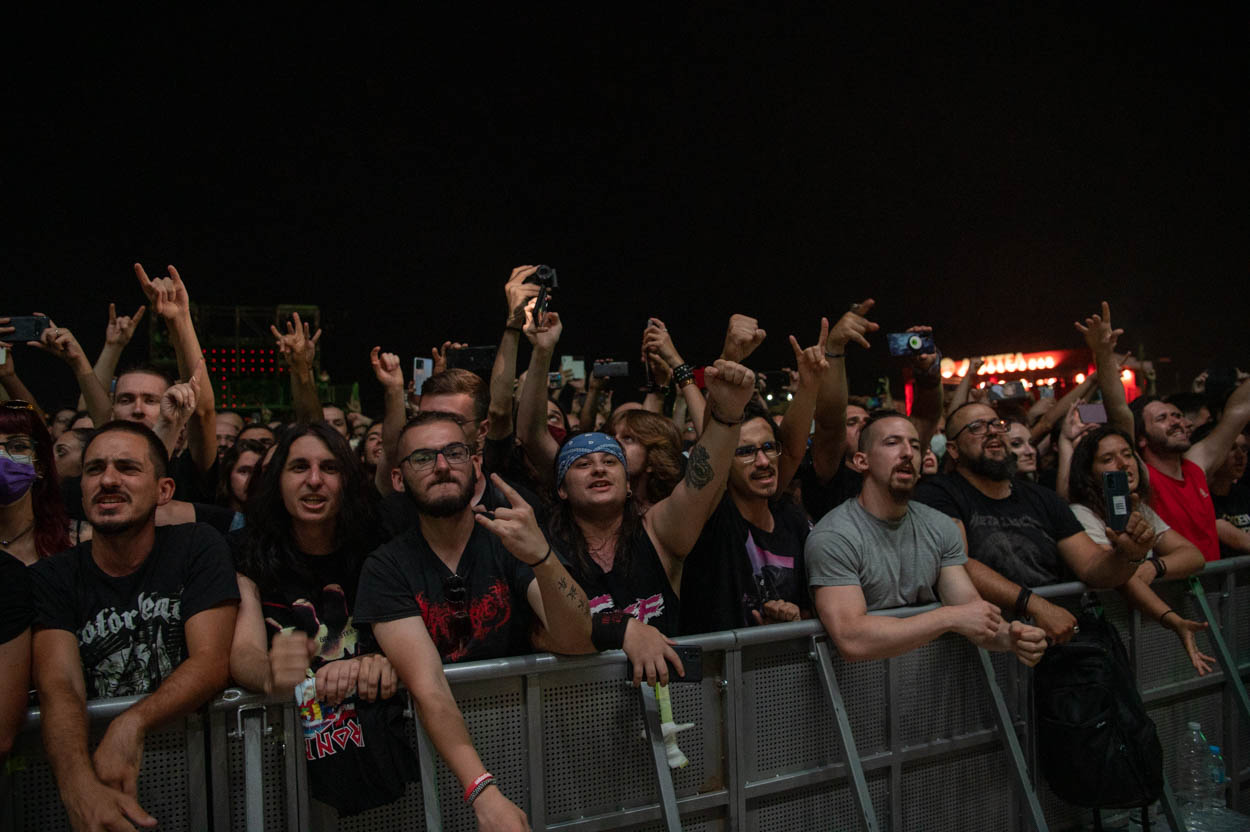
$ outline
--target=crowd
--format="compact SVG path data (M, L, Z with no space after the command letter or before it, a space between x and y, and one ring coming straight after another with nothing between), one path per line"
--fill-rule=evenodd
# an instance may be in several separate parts
M673 637L817 617L848 662L900 655L950 632L1034 666L1050 646L1071 639L1077 619L1031 589L1071 579L1117 592L1152 621L1174 632L1199 675L1213 667L1194 637L1207 625L1185 619L1151 590L1156 579L1194 574L1209 560L1250 551L1250 493L1245 480L1250 383L1240 370L1212 368L1180 395L1127 398L1108 304L1075 325L1097 371L1060 397L996 397L967 374L954 390L944 389L936 348L904 357L914 390L910 407L851 396L845 366L880 337L869 298L820 328L810 345L792 335L785 410L775 413L747 363L767 333L747 314L731 317L718 358L697 369L676 348L679 331L652 317L640 337L650 385L633 401L615 399L604 376L553 367L564 325L533 265L515 268L504 287L506 311L493 367L481 375L447 363L460 345L444 342L419 388L406 385L398 355L375 346L368 359L385 404L375 418L319 400L313 366L321 336L297 316L272 333L288 369L295 411L285 421L251 422L216 407L184 283L175 268L152 280L137 263L135 274L148 303L126 318L110 307L104 349L92 365L71 331L50 321L36 342L2 343L0 429L0 635L0 758L8 754L33 688L42 711L42 740L75 829L129 829L155 823L136 800L144 738L154 727L197 708L230 683L299 703L313 797L345 815L393 801L419 773L402 728L401 684L484 830L527 829L525 814L506 798L479 758L442 671L443 664L545 651L568 655L623 648L637 684L664 685L683 669ZM41 410L17 375L25 346L66 362L82 393L76 408ZM148 365L117 370L124 350L147 311L163 320L177 358L177 380ZM98 746L88 752L86 701L141 694L144 698L111 721ZM905 618L869 616L868 611L938 602L935 609ZM1084 422L1078 404L1100 399L1105 422ZM1126 495L1104 487L1113 472L1126 475ZM530 344L528 368L516 373L522 339ZM0 340L15 331L0 317Z

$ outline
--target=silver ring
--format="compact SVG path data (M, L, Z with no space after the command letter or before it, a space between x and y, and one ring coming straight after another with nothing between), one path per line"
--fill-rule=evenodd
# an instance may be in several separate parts
M54 331L54 338L59 337L59 328L54 328L53 333Z
M1079 625L1074 625L1072 629L1073 634L1075 634L1079 633Z

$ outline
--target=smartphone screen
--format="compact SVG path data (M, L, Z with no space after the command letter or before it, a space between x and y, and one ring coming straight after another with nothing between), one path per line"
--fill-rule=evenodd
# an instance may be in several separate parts
M433 371L433 362L431 358L416 357L413 361L413 377L415 386L415 390L418 394L421 392L424 381L432 375Z
M571 379L584 381L586 377L585 362L582 358L564 354L561 358L561 370L571 372Z
M1078 405L1078 412L1082 421L1088 424L1092 423L1101 424L1106 423L1107 417L1105 406L1101 403Z

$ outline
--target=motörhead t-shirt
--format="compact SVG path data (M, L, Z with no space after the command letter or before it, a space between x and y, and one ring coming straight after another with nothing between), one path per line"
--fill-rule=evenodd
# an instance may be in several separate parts
M101 570L92 558L92 541L87 541L30 566L36 609L35 628L68 630L77 636L88 699L152 693L187 656L183 625L197 613L227 602L238 602L239 596L229 550L222 536L208 525L193 523L155 528L155 545L138 569L128 575L113 577Z
M358 623L386 622L414 616L421 617L444 662L450 663L533 653L529 637L533 615L527 600L527 590L534 579L533 570L510 554L496 536L476 524L454 573L436 556L417 525L375 550L364 562L357 592L355 619Z

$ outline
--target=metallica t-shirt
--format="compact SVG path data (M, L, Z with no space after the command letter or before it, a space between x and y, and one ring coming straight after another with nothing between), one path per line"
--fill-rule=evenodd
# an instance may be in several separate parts
M239 596L229 550L223 537L207 525L194 523L155 528L155 545L140 567L128 575L113 577L100 570L91 556L92 541L87 541L30 566L35 602L37 628L67 630L77 635L88 699L151 694L186 657L184 623L198 613L226 602L237 602Z
M361 571L354 617L357 623L386 622L414 616L421 618L445 663L503 657L533 652L529 637L533 617L526 595L534 576L531 569L511 555L496 536L476 524L453 574L428 545L419 527L411 528L368 556Z

